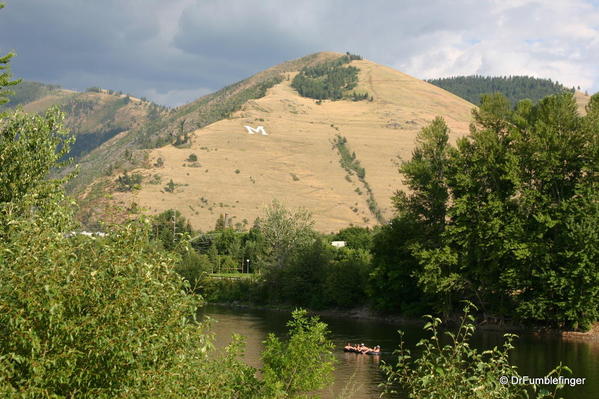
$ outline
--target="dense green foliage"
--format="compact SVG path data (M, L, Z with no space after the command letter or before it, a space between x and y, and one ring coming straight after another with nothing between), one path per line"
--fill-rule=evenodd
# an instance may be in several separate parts
M447 144L447 128L440 119L420 133L418 145L411 160L403 163L401 167L411 194L400 193L394 198L400 217L392 223L406 225L415 230L417 239L405 237L403 231L395 231L397 248L391 249L403 258L404 271L389 261L387 240L380 241L383 246L375 248L375 276L401 276L398 286L418 285L421 297L438 310L450 313L459 299L471 299L484 313L512 317L522 320L587 329L599 316L599 235L598 166L599 96L594 96L583 118L578 115L572 94L567 93L543 99L536 107L524 100L513 109L502 95L485 96L479 110L475 110L471 135L459 140L456 147ZM391 295L386 295L389 305L400 303ZM388 234L393 234L393 228L387 228Z
M32 206L41 207L51 204L55 194L60 190L60 181L48 179L52 169L61 164L57 161L68 152L69 146L73 139L62 127L63 116L56 108L47 111L44 116L30 115L20 112L14 112L0 120L0 203L15 208L26 200L34 201ZM8 208L3 208L7 212L14 212Z
M268 397L276 398L295 397L304 392L312 392L325 387L332 382L332 376L334 360L332 343L328 338L327 326L315 317L309 319L306 312L297 310L292 313L293 319L288 324L290 331L290 337L287 342L283 342L273 334L269 334L265 342L265 350L262 355L263 367L262 371L266 385L269 389Z
M481 95L491 93L500 93L507 97L511 104L514 105L518 102L525 99L529 99L536 103L541 99L550 95L557 94L571 90L566 88L558 82L554 82L550 79L544 79L527 76L517 76L495 77L474 75L470 76L461 76L427 80L427 82L433 84L446 90L476 105L481 105Z
M417 356L407 349L403 340L395 354L399 357L395 365L383 364L383 370L387 373L386 393L397 393L396 387L410 399L443 399L500 398L505 399L558 398L557 393L564 386L554 385L553 392L543 389L538 385L512 384L510 380L521 378L516 367L509 363L509 353L513 348L514 335L506 334L503 346L481 352L471 347L470 340L475 330L474 319L467 305L457 332L446 331L441 335L441 320L427 315L428 321L424 328L432 337L423 339L417 345ZM557 378L564 373L572 372L565 366L560 365L546 375ZM502 383L502 378L507 378L508 383ZM446 345L443 341L450 341Z
M182 249L181 254L184 260L178 270L208 301L223 302L241 301L246 302L287 304L321 308L329 306L351 307L366 301L366 291L371 269L371 256L368 249L371 244L371 231L367 229L351 228L341 232L339 238L348 238L348 248L335 249L330 243L331 238L320 235L312 229L313 220L303 208L292 212L275 201L264 210L264 217L260 218L249 231L238 231L222 225L210 233L200 233L191 239L192 249ZM155 226L156 235L165 247L174 248L177 244L172 244L173 229L178 241L190 231L187 222L178 214L175 229L172 223L172 210L159 216Z
M326 99L335 100L339 100L343 98L347 95L355 101L367 99L369 98L367 93L359 93L353 92L350 96L349 91L355 88L358 82L358 68L351 66L343 66L354 59L362 59L358 56L347 54L333 61L326 62L315 66L307 67L303 68L294 78L291 85L301 96L322 100Z
M373 240L373 232L368 228L353 226L342 229L334 235L334 240L340 241L344 241L346 243L346 247L352 249L361 249L369 252L372 248Z
M185 242L189 237L192 232L191 224L183 217L179 211L173 210L168 210L158 215L152 219L152 238L160 242L164 248L170 251L174 250L178 245Z

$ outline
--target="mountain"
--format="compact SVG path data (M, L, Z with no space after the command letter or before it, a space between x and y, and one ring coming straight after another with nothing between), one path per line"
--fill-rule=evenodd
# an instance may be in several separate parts
M21 106L25 112L42 112L51 106L60 106L65 114L65 125L76 137L76 141L71 149L70 156L80 160L88 153L117 135L147 124L158 117L166 111L164 107L124 94L98 88L91 88L84 92L63 89L60 86L28 81L23 81L13 88L14 93L9 102L0 106L0 111Z
M66 114L66 124L78 137L71 153L78 165L78 175L67 187L78 199L80 206L79 218L89 227L96 227L99 221L121 221L139 212L154 214L173 208L182 212L197 229L210 230L223 214L232 225L248 226L275 197L290 207L305 206L314 213L317 228L322 231L335 231L349 225L372 226L393 216L390 198L397 189L405 188L397 171L397 156L409 160L417 132L437 115L444 116L452 130L451 141L467 133L474 105L436 86L353 55L323 52L280 64L181 107L170 109L118 92L96 88L77 92L35 82L22 82L8 106L21 106L27 111L40 112L52 105L60 105ZM575 97L582 110L590 97L578 92Z
M196 228L211 229L221 215L226 214L229 221L241 227L251 223L275 197L289 207L304 206L313 212L319 231L335 231L349 225L371 226L392 217L391 195L403 186L396 165L398 155L405 159L410 158L417 132L437 115L443 116L452 130L451 141L467 133L471 117L472 104L442 89L387 67L356 58L338 63L342 55L335 53L318 53L268 69L249 78L170 112L164 119L106 143L89 154L84 160L107 155L121 146L118 141L154 148L142 150L144 162L124 174L121 168L109 168L80 194L82 220L89 224L119 213L112 206L120 205L120 218L139 211L155 214L171 208L180 210ZM356 68L357 77L341 100L335 101L303 97L291 86L299 72L319 84L330 85L337 78L323 77L322 72L332 74L340 71L337 66Z

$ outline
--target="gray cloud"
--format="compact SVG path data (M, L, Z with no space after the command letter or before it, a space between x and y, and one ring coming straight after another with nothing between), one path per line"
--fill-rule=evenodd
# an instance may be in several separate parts
M472 0L423 2L412 0L398 2L375 0L367 2L332 0L285 1L277 0L109 0L101 2L90 0L8 0L7 7L0 12L0 54L14 48L19 53L12 63L14 76L60 84L68 88L83 89L92 85L121 90L166 104L177 105L248 76L270 66L317 51L352 51L376 62L392 66L417 77L424 78L476 73L493 75L524 74L552 78L570 86L579 85L591 92L599 91L599 5L595 1L573 0L568 2L525 0L480 2Z

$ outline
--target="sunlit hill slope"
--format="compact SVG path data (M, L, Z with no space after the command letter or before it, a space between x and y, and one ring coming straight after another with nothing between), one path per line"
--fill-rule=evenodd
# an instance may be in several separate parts
M297 69L277 67L281 81L268 89L263 97L249 100L226 118L189 132L190 140L182 146L167 145L147 151L146 164L127 173L143 175L142 183L131 191L119 192L116 181L123 173L119 171L100 179L82 195L83 204L89 196L96 198L99 191L114 191L102 203L90 201L89 209L102 212L104 206L117 204L127 209L155 214L171 208L177 209L189 218L194 228L211 229L220 215L226 213L232 224L248 225L262 212L263 207L276 198L289 207L305 207L313 212L317 228L322 231L334 231L349 225L371 226L392 216L391 197L396 189L403 188L396 164L398 157L410 158L417 132L437 115L443 116L452 130L452 141L467 132L473 105L441 89L395 70L364 60L353 60L349 65L359 68L359 82L355 91L368 93L372 98L364 101L318 101L300 96L290 85L293 77L303 64L296 61ZM355 171L342 167L339 141L365 171L362 179ZM260 132L249 134L246 125L256 129L262 125L267 136ZM341 56L333 53L320 53L320 58L329 59ZM90 213L84 216L89 221L92 217Z

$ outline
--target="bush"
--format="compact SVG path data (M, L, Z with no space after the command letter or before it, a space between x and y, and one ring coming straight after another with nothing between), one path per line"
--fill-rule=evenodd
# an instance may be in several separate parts
M509 353L514 347L512 343L516 336L512 334L505 334L506 340L502 347L480 352L470 346L469 341L474 332L474 318L469 311L470 305L466 305L457 333L445 332L450 343L442 346L439 334L441 320L427 315L429 321L423 328L431 333L431 337L423 339L417 344L419 357L412 356L411 351L405 347L403 340L396 352L398 359L396 366L384 364L383 369L387 375L387 393L397 393L393 386L398 386L410 399L460 399L483 398L514 399L526 399L530 397L526 384L501 384L502 377L507 377L509 382L513 377L519 377L517 368L509 364ZM555 385L553 394L532 384L534 398L555 398L557 390L561 389L561 385ZM567 367L560 365L547 375L558 376L563 372L571 372Z
M162 181L162 179L160 175L159 174L155 174L151 177L153 178L147 183L154 185L160 184Z
M262 370L267 389L267 396L273 398L292 397L298 397L300 392L311 392L325 387L333 381L334 359L332 352L334 346L328 338L327 325L319 321L317 317L308 318L306 310L295 310L292 314L292 319L288 324L290 336L288 342L283 342L273 334L269 334L265 342L265 349L262 355L264 366Z
M168 192L173 193L177 185L176 185L172 179L170 179L170 181L163 187L164 191Z
M141 189L141 184L143 180L143 176L141 174L137 173L130 175L126 172L123 175L118 177L116 182L117 184L117 191L126 192L134 190L138 190Z
M171 266L176 260L150 244L145 226L133 225L114 231L104 239L96 240L82 236L67 238L40 220L16 222L10 230L8 240L1 243L0 279L3 283L0 287L0 392L18 397L55 397L106 398L134 396L155 397L162 393L182 390L176 376L180 373L186 374L187 364L201 367L208 344L204 335L198 333L199 326L194 321L199 299L183 293L184 283Z
M204 254L197 254L194 250L190 249L181 256L181 261L176 267L176 271L189 282L192 291L196 289L200 284L202 277L207 273L211 272L212 268L212 264L208 256Z

